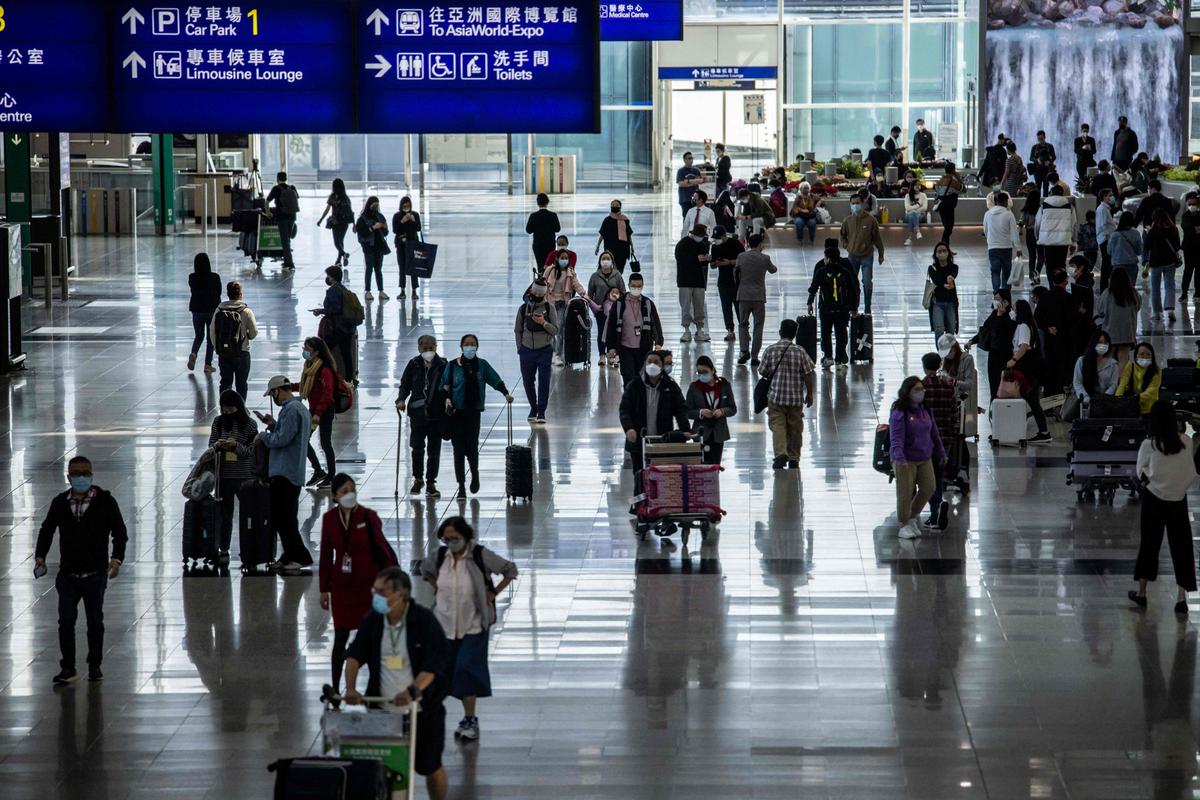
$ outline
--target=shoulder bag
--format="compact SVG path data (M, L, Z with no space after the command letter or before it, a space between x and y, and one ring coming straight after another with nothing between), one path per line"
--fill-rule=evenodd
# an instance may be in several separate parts
M781 354L778 362L775 368L770 375L761 377L757 382L754 388L753 396L754 408L755 414L760 413L767 408L769 391L774 377L781 366L784 357L792 345L790 342Z

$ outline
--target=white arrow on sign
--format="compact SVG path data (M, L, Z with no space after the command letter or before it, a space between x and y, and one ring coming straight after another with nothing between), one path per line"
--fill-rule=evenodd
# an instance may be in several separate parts
M376 54L375 61L364 64L365 69L376 71L375 78L381 78L391 70L392 65L384 56Z
M18 146L23 142L20 136L15 133L11 140L11 141L14 146Z
M122 63L122 67L130 67L131 75L135 80L138 76L138 68L146 68L146 61L136 52L131 52Z
M130 8L121 19L122 24L128 24L130 29L130 34L136 34L138 24L145 24L145 17L135 8Z
M379 37L382 26L390 25L390 17L379 9L377 7L368 18L366 22L367 26L375 26L374 34Z
M694 78L698 78L701 74L700 70L696 69L694 69L692 73L692 74Z

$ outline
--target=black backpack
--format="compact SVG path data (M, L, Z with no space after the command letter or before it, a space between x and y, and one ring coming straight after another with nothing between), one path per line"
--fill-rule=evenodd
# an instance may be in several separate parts
M215 335L214 348L218 356L238 356L242 350L243 338L241 334L242 328L242 316L240 308L218 308L214 316L213 326Z
M299 198L297 189L291 185L283 184L276 202L276 210L281 215L294 217L298 215L299 211Z

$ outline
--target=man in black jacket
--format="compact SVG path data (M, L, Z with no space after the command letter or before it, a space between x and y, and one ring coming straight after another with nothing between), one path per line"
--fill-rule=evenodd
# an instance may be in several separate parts
M736 341L735 322L738 318L736 310L737 280L735 274L737 256L745 250L741 242L729 234L724 226L718 224L713 231L713 246L710 254L712 258L709 266L718 270L717 283L726 334L724 338L727 342Z
M1074 150L1076 158L1076 169L1077 177L1086 179L1088 169L1096 164L1095 156L1096 152L1096 140L1090 136L1090 126L1085 122L1081 126L1081 134L1074 141Z
M1127 171L1139 149L1137 134L1128 125L1128 118L1122 115L1118 120L1118 129L1114 132L1113 143L1110 154L1110 159L1112 163L1122 170Z
M532 245L535 261L535 276L541 276L550 255L555 249L556 236L561 230L560 222L556 214L548 209L549 197L544 193L539 193L536 200L538 208L536 212L531 213L527 221L526 232L532 235Z
M284 270L295 270L291 240L296 234L296 221L299 211L299 197L298 190L288 183L287 172L277 172L277 183L270 191L266 199L269 206L265 216L273 220L279 228L282 250Z
M689 342L693 339L690 327L693 323L696 329L695 336L697 342L708 342L710 337L706 327L706 293L709 265L712 259L710 255L711 245L707 237L707 227L702 224L696 224L689 233L677 242L674 253L676 265L676 278L683 330L680 342Z
M1051 275L1051 288L1035 287L1033 294L1035 300L1035 320L1040 334L1045 365L1045 377L1044 384L1047 394L1058 394L1071 379L1074 362L1072 358L1075 314L1071 310L1076 306L1068 287L1068 276L1064 270L1058 270Z
M934 160L936 153L935 149L933 133L925 128L925 121L921 119L916 119L916 130L913 136L913 160L919 163Z
M103 655L103 599L108 580L115 579L125 556L127 532L118 504L110 493L92 484L92 463L81 455L69 460L67 476L72 488L54 498L38 535L35 552L35 578L46 573L45 560L56 530L59 534L60 565L55 584L58 594L60 661L61 670L53 679L54 685L65 685L78 679L75 664L75 629L79 601L83 601L87 624L89 680L95 682L102 680L101 664ZM109 537L113 550L109 556Z
M1107 189L1111 190L1114 196L1117 196L1117 183L1115 177L1111 172L1111 166L1109 160L1101 160L1098 164L1098 173L1092 178L1090 186L1090 193L1098 197L1103 189Z
M997 142L993 145L985 148L983 165L979 175L980 181L987 186L993 185L1003 177L1005 164L1008 156L1007 148L1008 138L1002 133L998 135Z
M643 434L649 436L662 436L670 433L674 430L689 431L690 427L684 395L676 382L665 377L661 356L657 353L650 353L645 357L644 366L639 377L626 384L619 407L619 418L626 435L626 449L630 454L634 478L635 495L642 493Z
M449 688L449 646L441 626L433 612L410 601L412 586L410 577L399 567L389 567L379 573L373 586L372 609L364 618L353 641L346 650L346 702L353 705L363 703L363 695L357 691L358 672L365 665L370 673L366 693L368 697L389 697L393 706L405 706L419 701L414 770L425 778L430 800L444 800L448 787L447 775L442 763L445 733L445 711L443 703Z
M827 238L825 242L825 254L823 259L817 263L809 288L808 313L812 315L814 301L819 292L820 298L819 314L821 330L822 368L835 364L842 368L848 365L847 339L850 316L858 314L859 284L854 268L848 260L840 255L838 238ZM836 363L834 357L832 342L836 338Z
M1045 131L1039 130L1036 134L1037 139L1030 152L1030 162L1034 164L1034 181L1040 184L1046 181L1048 175L1055 170L1056 154L1054 146L1047 141Z
M612 307L608 317L605 340L610 360L619 357L622 383L628 383L638 375L648 352L663 345L663 331L656 305L650 298L644 296L644 279L640 273L634 273L629 277L627 293Z
M1153 179L1148 182L1148 192L1139 204L1135 214L1135 220L1136 224L1149 227L1153 221L1154 212L1161 208L1173 221L1175 217L1175 209L1171 199L1162 192L1162 185L1159 180Z
M431 335L421 335L418 340L419 355L408 362L401 379L396 407L399 412L407 412L410 422L410 440L414 481L409 494L418 494L424 487L426 496L432 498L441 497L436 485L439 473L444 403L439 396L441 378L447 361L438 354L436 338ZM425 464L426 451L429 459Z

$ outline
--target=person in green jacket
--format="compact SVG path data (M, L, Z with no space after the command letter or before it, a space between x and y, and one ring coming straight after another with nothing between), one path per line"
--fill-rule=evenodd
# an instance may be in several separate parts
M447 421L453 449L455 474L458 484L457 500L465 501L467 494L465 483L465 462L469 463L472 474L470 488L472 494L477 493L480 485L479 478L478 458L481 415L485 407L485 386L491 386L503 395L509 405L514 401L503 381L488 362L477 357L479 342L475 334L465 334L460 341L462 356L447 362L442 382L446 399Z

